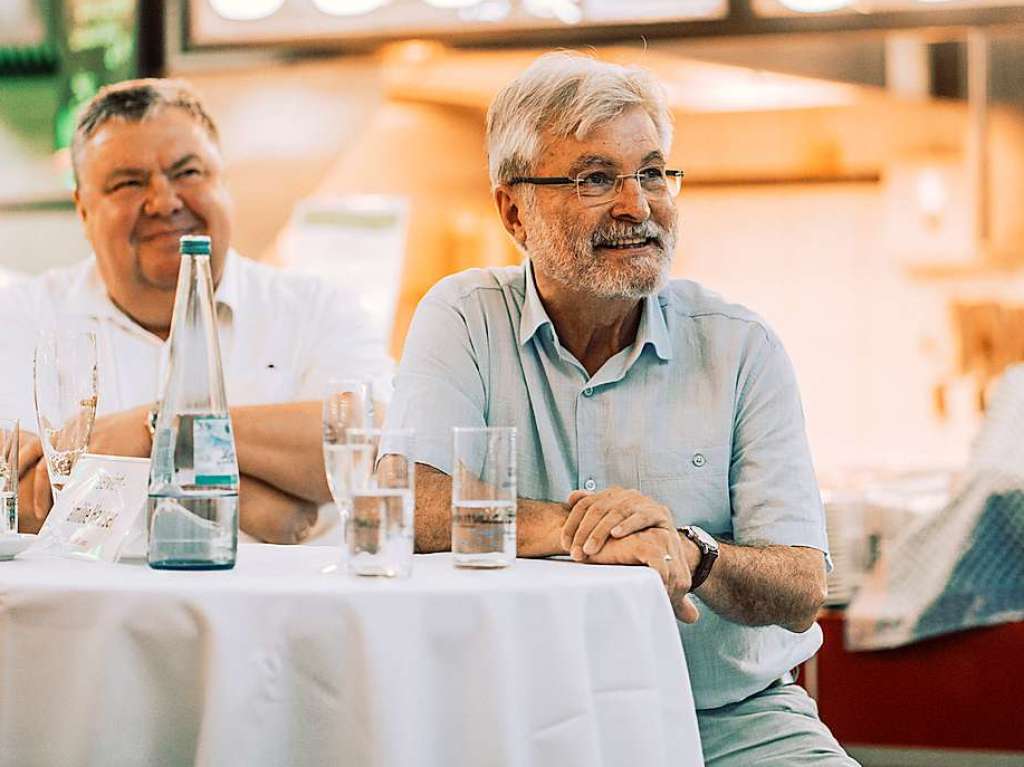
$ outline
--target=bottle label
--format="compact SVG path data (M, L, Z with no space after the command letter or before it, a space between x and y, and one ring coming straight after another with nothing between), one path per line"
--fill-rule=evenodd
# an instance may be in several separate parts
M232 485L238 482L237 462L229 417L223 416L196 416L193 421L193 436L195 484L200 486L207 485Z

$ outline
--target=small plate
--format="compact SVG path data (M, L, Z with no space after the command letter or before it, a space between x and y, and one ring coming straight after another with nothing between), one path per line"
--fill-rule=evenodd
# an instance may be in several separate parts
M0 561L4 561L13 559L30 545L37 537L32 534L5 534L0 536Z

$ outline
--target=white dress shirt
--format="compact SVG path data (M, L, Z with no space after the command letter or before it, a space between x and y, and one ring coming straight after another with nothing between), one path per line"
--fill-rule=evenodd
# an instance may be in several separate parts
M330 376L370 378L385 388L390 385L392 366L383 342L359 308L357 298L315 278L254 262L230 251L215 296L220 345L229 405L270 404L321 398ZM97 415L112 413L157 401L167 355L166 342L138 325L111 302L93 258L71 267L56 269L0 289L0 372L0 417L19 417L23 431L37 432L33 400L32 361L38 331L59 326L92 330L96 333L99 383Z
M312 276L294 273L246 259L230 251L215 296L221 354L229 405L271 404L322 398L330 377L372 378L377 398L389 399L393 367L382 338L361 309L356 294L341 290ZM39 332L57 326L95 331L98 362L98 417L157 401L167 359L167 343L134 322L111 302L93 258L0 288L0 417L19 417L22 432L38 433L33 394L33 354ZM307 543L339 544L336 510L331 506L322 507L319 521Z

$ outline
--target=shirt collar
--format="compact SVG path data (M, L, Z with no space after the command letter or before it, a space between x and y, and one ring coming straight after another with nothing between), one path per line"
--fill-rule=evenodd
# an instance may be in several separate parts
M95 256L91 256L76 275L68 294L67 305L70 313L97 319L109 319L122 320L134 324L132 320L112 302L96 264ZM215 294L215 304L227 306L233 313L237 313L240 293L238 255L232 248L226 253L224 269Z
M673 357L665 315L666 298L660 293L655 295L649 295L644 298L641 318L634 347L641 350L648 344L652 345L658 357L666 361ZM544 324L550 326L554 333L554 326L541 301L533 274L532 261L527 260L525 267L525 297L519 325L519 344L525 346Z
M553 331L553 325L543 305L536 287L531 260L527 259L525 266L525 297L519 325L519 339L520 345L526 345L544 324L551 326Z

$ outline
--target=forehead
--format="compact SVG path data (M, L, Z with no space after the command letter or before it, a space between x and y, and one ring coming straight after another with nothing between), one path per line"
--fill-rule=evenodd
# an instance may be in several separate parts
M159 110L140 121L134 122L115 117L102 124L98 130L81 145L79 160L82 171L96 170L105 171L117 166L144 167L148 165L172 163L185 154L195 154L202 158L219 158L219 151L215 143L201 124L185 111L172 107Z
M630 169L653 151L664 151L654 122L642 107L635 105L611 120L599 125L582 138L546 135L543 139L538 171L560 167L564 171L566 166L583 157L594 155L601 156Z

